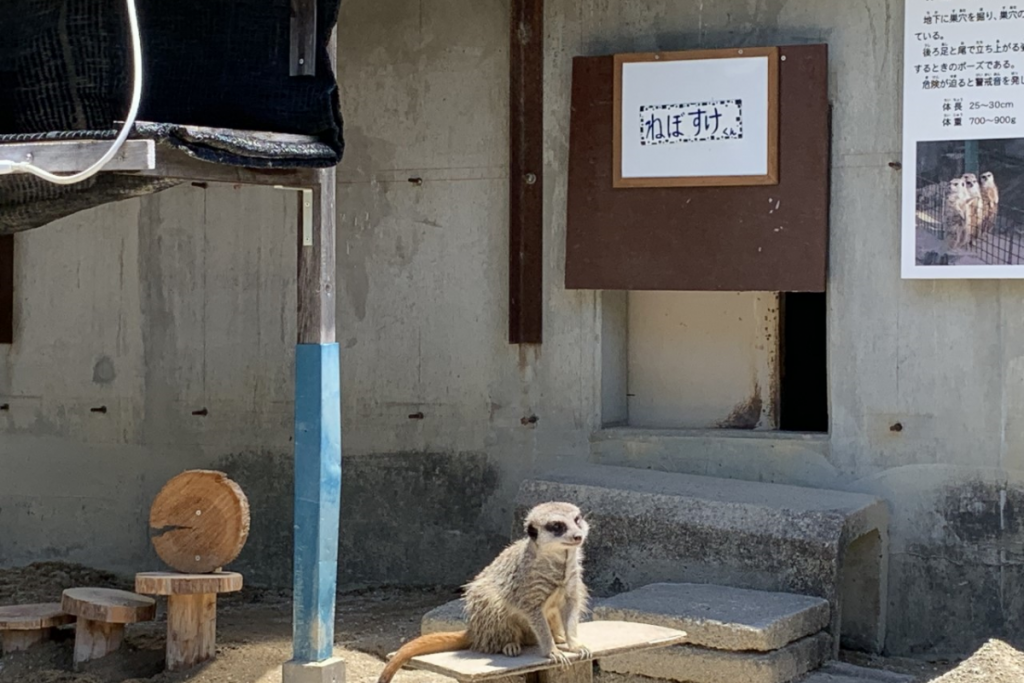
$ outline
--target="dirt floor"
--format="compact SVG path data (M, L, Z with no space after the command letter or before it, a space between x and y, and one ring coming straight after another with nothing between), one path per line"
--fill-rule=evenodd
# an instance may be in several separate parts
M71 665L73 631L60 631L55 639L30 651L0 657L0 683L249 683L280 683L282 663L291 657L291 604L288 592L246 588L240 593L222 597L219 602L217 658L193 671L172 675L162 671L166 623L163 602L159 603L156 621L128 626L124 647L116 653L74 672ZM346 659L346 683L373 683L381 669L384 655L418 632L420 619L425 612L458 596L456 588L414 589L390 589L339 596L335 654ZM997 641L992 641L966 661L929 663L913 660L871 658L851 653L842 658L855 664L912 674L918 683L1004 683L1024 681L1024 655ZM113 575L63 563L43 563L17 569L0 570L0 605L59 601L62 590L76 585L133 589L130 583ZM393 683L452 683L449 679L430 673L405 670L397 675Z

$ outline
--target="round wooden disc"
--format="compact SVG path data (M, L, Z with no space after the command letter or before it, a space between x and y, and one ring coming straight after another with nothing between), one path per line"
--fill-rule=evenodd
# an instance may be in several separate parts
M61 607L63 611L83 619L105 623L124 624L151 620L155 617L156 609L155 599L122 590L102 588L73 588L63 591Z
M243 585L243 578L241 574L233 572L218 572L210 574L188 574L157 572L136 573L135 582L135 588L137 592L147 595L160 595L164 596L179 595L216 594L240 591Z
M0 631L31 630L36 630L64 625L74 621L74 616L64 612L59 603L47 603L45 604L31 604L0 607Z
M158 494L151 508L149 521L151 538L158 556L170 567L180 572L192 574L210 573L225 566L238 557L247 539L250 526L250 513L247 499L240 487L223 473L209 470L189 470L171 479Z

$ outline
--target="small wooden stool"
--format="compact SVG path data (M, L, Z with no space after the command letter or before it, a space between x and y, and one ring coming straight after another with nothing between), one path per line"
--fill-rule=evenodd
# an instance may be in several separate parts
M100 588L75 588L64 590L61 606L64 612L77 617L74 657L73 661L76 666L83 662L100 658L118 649L123 641L125 624L151 620L155 617L156 607L154 599L125 591Z
M45 604L34 604L0 607L0 650L4 654L26 650L33 646L50 638L53 628L73 622L75 617L65 613L57 602Z
M167 596L168 606L166 649L166 670L173 671L188 669L201 662L211 659L215 653L216 636L217 594L240 591L243 584L242 575L234 572L218 572L210 574L186 574L158 572L136 574L135 590L141 594Z

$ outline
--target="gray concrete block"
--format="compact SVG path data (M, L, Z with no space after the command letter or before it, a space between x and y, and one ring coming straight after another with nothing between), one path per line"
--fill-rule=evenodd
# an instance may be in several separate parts
M888 531L888 508L883 500L864 494L626 468L591 465L557 471L523 483L518 491L514 524L517 529L529 507L548 500L567 500L585 509L592 527L586 550L586 580L595 596L610 596L648 584L664 582L706 583L813 596L828 600L832 612L828 631L838 638L845 622L853 642L865 650L878 651L884 642ZM857 566L855 580L843 581L844 567Z
M594 619L639 622L679 629L688 633L688 644L716 649L735 651L772 651L824 629L829 623L829 605L825 599L786 593L759 591L707 584L679 583L659 583L598 601L593 609Z
M465 600L461 598L444 604L429 611L421 618L421 634L450 631L459 631L468 627L464 612Z
M689 683L787 683L821 666L829 657L831 650L831 639L826 633L819 633L769 653L747 653L729 652L687 645L674 646L632 654L608 657L598 661L602 671Z
M282 683L345 683L346 675L346 668L345 661L340 658L332 658L321 662L312 663L289 661L283 664L282 673Z
M809 674L805 677L800 679L799 683L913 683L913 676L880 670L864 668L841 662L830 662L822 668Z

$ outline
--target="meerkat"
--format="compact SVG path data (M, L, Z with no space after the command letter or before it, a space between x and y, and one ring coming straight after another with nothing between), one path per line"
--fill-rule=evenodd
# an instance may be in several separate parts
M961 240L966 226L966 205L969 198L963 178L958 177L950 180L947 184L942 220L942 224L945 231L952 234L954 244L958 244Z
M980 187L983 203L983 221L982 229L984 233L989 233L994 231L997 226L999 198L999 192L992 172L986 172L981 175L980 183Z
M978 237L983 217L983 201L976 174L968 173L962 176L968 196L966 204L966 215L964 235L965 237L964 246L971 244Z
M427 634L404 644L392 657L378 679L378 683L388 683L397 671L410 659L420 655L467 649L487 654L519 655L524 646L537 645L542 655L565 667L571 662L566 653L577 654L582 661L591 658L591 652L577 640L577 626L590 598L583 579L582 546L589 532L589 525L575 505L562 502L547 502L530 509L524 523L525 536L508 546L466 586L464 591L468 626L464 631Z

